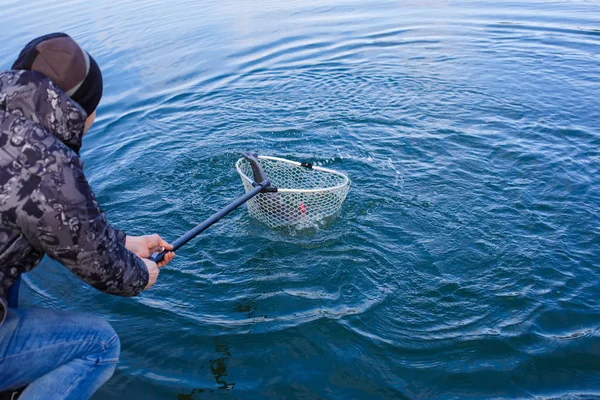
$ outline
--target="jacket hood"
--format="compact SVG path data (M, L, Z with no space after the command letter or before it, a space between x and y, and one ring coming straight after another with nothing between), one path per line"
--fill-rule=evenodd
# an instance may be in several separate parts
M81 146L85 121L87 115L83 109L48 78L38 72L22 70L14 70L0 73L0 112L4 111L32 121L44 126L66 145L78 154Z

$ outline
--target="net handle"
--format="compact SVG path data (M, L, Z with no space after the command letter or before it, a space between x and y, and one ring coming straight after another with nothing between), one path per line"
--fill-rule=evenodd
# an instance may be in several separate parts
M231 212L261 192L274 192L277 188L271 187L270 183L259 164L256 154L248 153L242 155L251 163L255 179L253 183L254 188L214 214L204 221L171 243L173 244L173 249L166 251L153 253L149 259L157 263L161 261L168 252L177 250L199 234L223 218Z

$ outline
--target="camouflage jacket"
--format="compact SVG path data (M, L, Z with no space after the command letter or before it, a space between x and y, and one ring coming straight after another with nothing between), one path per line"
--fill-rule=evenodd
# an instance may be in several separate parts
M111 226L99 205L84 175L82 162L78 156L86 117L85 111L47 78L39 73L28 71L7 71L0 74L0 325L4 319L6 311L6 291L19 275L34 268L45 254L60 262L86 282L101 291L122 296L134 296L139 294L148 283L148 271L142 260L125 248L125 234Z

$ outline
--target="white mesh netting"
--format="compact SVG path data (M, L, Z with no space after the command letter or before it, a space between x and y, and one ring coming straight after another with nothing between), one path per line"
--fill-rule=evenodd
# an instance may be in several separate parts
M347 176L339 172L319 167L307 168L296 162L273 157L259 156L259 162L272 186L279 188L277 193L261 193L249 200L247 204L250 215L273 228L288 226L299 228L315 226L326 218L336 214L340 209L349 189L350 182ZM242 179L246 192L253 190L253 173L249 162L242 157L236 164L236 168Z

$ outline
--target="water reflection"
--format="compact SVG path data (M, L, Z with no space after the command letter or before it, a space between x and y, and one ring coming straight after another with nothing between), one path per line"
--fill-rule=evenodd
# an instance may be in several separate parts
M213 376L215 381L218 385L216 388L197 388L186 394L181 393L177 395L177 400L195 400L197 394L210 393L214 393L220 390L232 390L235 386L235 382L228 382L227 361L231 356L227 342L224 337L215 337L215 353L221 356L215 359L211 359L209 363L210 370Z

